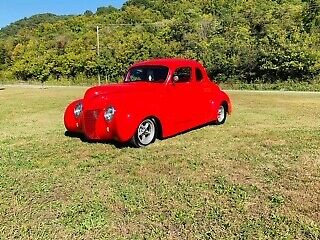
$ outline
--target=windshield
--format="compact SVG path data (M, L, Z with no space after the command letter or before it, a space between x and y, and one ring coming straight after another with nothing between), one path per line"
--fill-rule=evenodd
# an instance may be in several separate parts
M169 69L167 67L161 66L141 66L139 67L135 67L130 69L125 80L125 82L147 81L150 82L164 82L167 78L168 73Z

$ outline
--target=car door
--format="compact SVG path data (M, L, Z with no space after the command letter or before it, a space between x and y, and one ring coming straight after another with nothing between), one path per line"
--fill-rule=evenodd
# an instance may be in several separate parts
M190 128L195 127L195 123L197 118L197 111L198 113L197 105L195 99L195 92L193 88L194 83L193 80L193 68L189 66L183 66L176 68L172 76L171 83L169 87L169 99L171 107L171 118L175 126L178 131L182 131L190 129Z
M212 90L208 84L208 83L205 78L206 74L201 68L197 67L195 67L194 72L194 79L195 79L193 88L194 96L194 104L196 105L197 113L198 118L196 120L196 124L202 124L207 123L210 119L211 114L212 98Z

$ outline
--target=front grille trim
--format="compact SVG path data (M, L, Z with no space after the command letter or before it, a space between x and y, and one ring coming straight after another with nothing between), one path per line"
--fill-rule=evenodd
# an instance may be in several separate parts
M84 117L84 122L83 126L85 135L90 139L97 139L98 137L96 133L96 123L100 113L100 110L86 110L83 115Z

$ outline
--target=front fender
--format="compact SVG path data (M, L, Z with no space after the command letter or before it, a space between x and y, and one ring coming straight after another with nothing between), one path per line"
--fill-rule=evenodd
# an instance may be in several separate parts
M154 118L161 123L161 118L158 113L157 115L157 109L159 109L155 106L151 106L147 105L149 106L140 106L139 108L133 107L135 108L130 108L130 110L127 108L122 112L118 114L115 120L114 126L116 130L116 140L118 140L122 142L128 142L133 137L137 130L137 129L141 122L147 118Z
M141 114L130 112L123 113L121 114L119 114L115 120L114 126L115 130L116 140L117 140L121 142L126 142L130 141L130 140L135 133L139 125L143 120L145 117Z
M74 115L74 110L77 104L78 104L84 100L81 99L77 99L79 100L74 101L68 105L68 106L65 111L64 116L64 124L67 130L68 131L74 133L80 133L82 128L81 123L82 112L78 118L77 119Z

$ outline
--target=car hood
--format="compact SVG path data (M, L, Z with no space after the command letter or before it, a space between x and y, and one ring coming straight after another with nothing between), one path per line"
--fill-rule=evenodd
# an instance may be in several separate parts
M84 102L86 106L91 108L95 107L97 108L101 107L105 107L105 103L116 99L127 100L131 98L139 96L140 97L144 97L153 96L159 92L165 85L164 83L135 82L137 83L130 82L132 83L125 83L111 84L93 87L87 90L84 96Z

